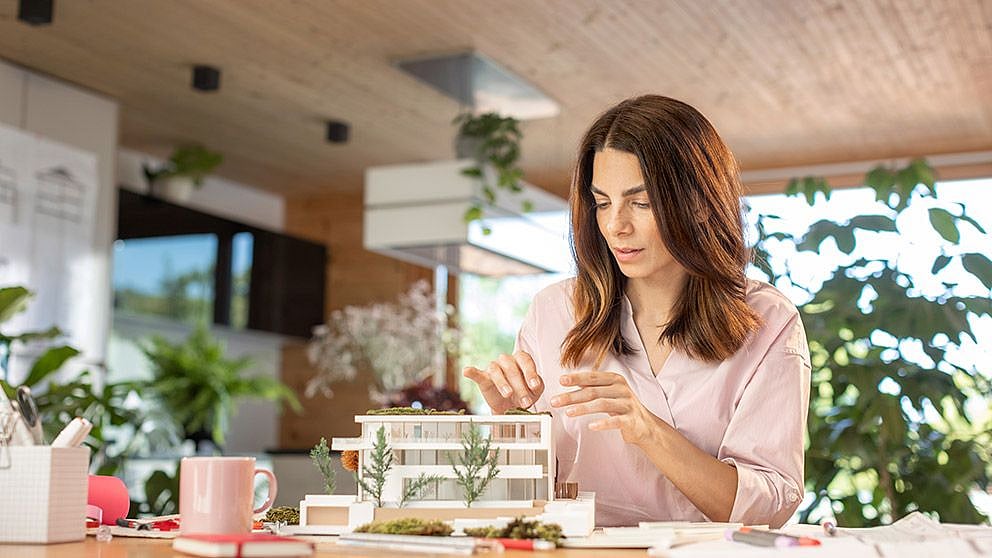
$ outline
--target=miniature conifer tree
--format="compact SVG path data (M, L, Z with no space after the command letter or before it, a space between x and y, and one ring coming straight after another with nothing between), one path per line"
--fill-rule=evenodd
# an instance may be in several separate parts
M310 452L311 459L315 466L319 470L324 482L324 487L327 494L334 494L336 482L336 474L330 456L330 451L326 439L322 437L319 442Z
M373 446L373 451L370 458L371 466L367 465L363 467L364 479L356 474L356 481L366 495L371 496L375 501L377 507L382 507L382 496L388 473L393 464L393 457L391 449L386 441L384 426L380 426L376 434L376 440Z
M470 422L468 431L462 435L462 445L463 451L459 458L459 466L453 464L453 469L457 478L456 483L462 487L467 508L482 495L489 484L499 473L497 466L499 455L499 448L491 450L490 446L491 442L490 438L483 436L481 430L475 424Z
M433 483L439 481L444 480L444 477L439 475L428 475L422 472L417 479L410 481L404 489L399 505L402 508L411 499L420 497L425 490Z

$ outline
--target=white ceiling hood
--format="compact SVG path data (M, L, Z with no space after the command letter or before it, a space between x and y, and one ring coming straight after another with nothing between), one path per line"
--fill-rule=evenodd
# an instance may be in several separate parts
M483 203L479 180L460 174L463 169L473 166L472 159L373 167L365 170L364 248L412 263L429 267L446 266L450 272L497 276L570 271L572 264L568 241L567 203L563 199L521 181L523 192L512 194L499 190L494 204ZM464 214L476 201L482 203L484 224L492 230L487 236L480 221L465 223ZM524 199L534 206L531 212L522 212Z

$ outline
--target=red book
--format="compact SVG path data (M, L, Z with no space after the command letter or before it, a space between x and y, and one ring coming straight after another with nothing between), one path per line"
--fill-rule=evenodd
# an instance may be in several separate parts
M314 549L313 544L302 540L292 538L260 533L241 535L203 535L197 534L181 535L173 540L173 550L197 556L212 557L225 557L244 558L270 556L291 557L312 555Z

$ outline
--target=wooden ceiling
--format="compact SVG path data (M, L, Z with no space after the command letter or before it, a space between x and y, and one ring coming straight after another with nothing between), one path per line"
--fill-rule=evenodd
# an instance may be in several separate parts
M227 155L219 174L289 196L360 189L365 166L450 158L457 104L395 68L396 59L474 48L524 77L562 104L559 117L524 123L523 165L529 181L556 192L565 192L577 138L595 115L618 99L651 91L686 100L707 115L731 146L745 170L992 149L992 0L677 1L511 0L57 0L54 25L33 28L16 20L17 1L0 0L0 57L120 99L124 146L163 155L177 142L199 141ZM204 94L189 88L191 65L213 64L223 69L220 92ZM330 145L323 140L325 118L349 121L353 137L347 145Z

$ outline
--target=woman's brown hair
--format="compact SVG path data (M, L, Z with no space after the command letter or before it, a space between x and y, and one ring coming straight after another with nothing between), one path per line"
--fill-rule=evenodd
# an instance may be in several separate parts
M659 339L697 359L721 361L736 352L760 323L760 318L745 301L746 280L744 273L750 255L744 241L740 199L742 190L735 158L710 123L696 109L680 101L654 94L625 100L604 113L592 125L581 142L570 194L572 245L577 271L572 300L576 322L563 343L562 366L576 367L588 356L592 355L598 367L608 350L617 355L634 353L634 348L621 334L621 303L626 280L598 228L591 185L594 155L607 147L637 155L655 220L666 247L689 276L667 324L663 325Z

